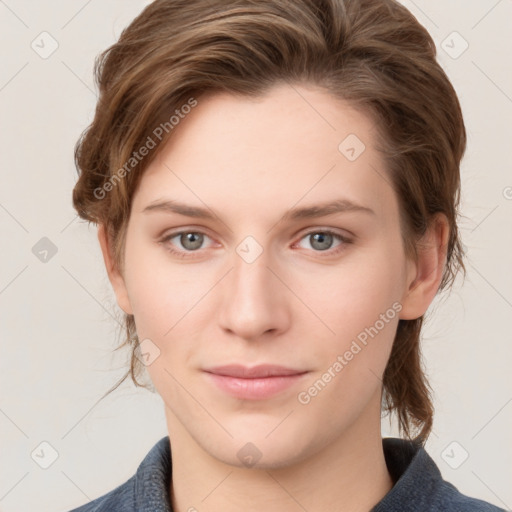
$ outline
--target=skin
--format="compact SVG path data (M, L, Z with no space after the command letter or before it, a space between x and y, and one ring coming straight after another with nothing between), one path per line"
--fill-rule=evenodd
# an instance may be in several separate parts
M424 237L417 262L406 258L400 232L398 202L386 176L383 160L375 148L374 122L351 106L314 87L277 85L260 98L239 97L223 93L205 95L176 128L172 138L145 172L134 197L128 226L123 273L116 267L103 226L99 226L98 235L108 274L121 309L135 316L139 340L150 339L161 353L146 369L164 402L173 460L172 505L175 511L304 511L336 510L365 512L378 502L394 485L385 465L380 427L382 380L399 319L414 319L423 315L436 294L442 275L448 231L446 219L440 215ZM206 379L203 368L233 363L249 366L270 363L309 371L296 385L266 400L240 400L224 393ZM371 326L396 302L402 308L307 405L296 398L324 374L364 328ZM288 209L322 203L344 197L375 212L349 211L313 218L282 220ZM214 211L215 219L194 218L162 210L142 211L149 205L167 198ZM349 161L337 147L350 134L355 134L367 147L355 161ZM257 463L248 468L236 454L249 442L262 454ZM258 244L244 247L254 256L257 245L263 252L249 264L236 250L249 234ZM181 230L206 234L195 246L178 235L162 243L163 238ZM311 235L328 229L348 238L350 244L334 237L321 245ZM185 255L183 259L170 252L171 247Z

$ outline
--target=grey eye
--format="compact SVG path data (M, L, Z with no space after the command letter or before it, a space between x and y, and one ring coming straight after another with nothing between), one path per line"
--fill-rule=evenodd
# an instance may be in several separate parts
M334 238L332 234L322 232L313 233L308 235L312 248L322 251L331 248Z
M203 234L194 232L185 232L179 235L179 238L181 244L184 248L190 250L194 250L200 248L204 240Z

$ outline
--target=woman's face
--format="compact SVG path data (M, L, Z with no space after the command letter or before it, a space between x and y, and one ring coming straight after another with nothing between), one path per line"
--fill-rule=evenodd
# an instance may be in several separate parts
M174 127L174 137L146 170L134 198L126 236L125 269L122 281L114 286L121 308L134 315L143 358L157 391L164 399L171 442L178 434L217 459L230 464L263 467L282 467L320 452L344 437L355 439L379 430L382 378L399 319L407 316L407 292L416 268L404 255L399 223L398 203L382 160L375 148L375 128L371 120L330 95L313 88L278 86L259 99L218 94L198 98L198 105ZM262 365L279 365L271 377L265 369L241 376L225 365L253 368Z

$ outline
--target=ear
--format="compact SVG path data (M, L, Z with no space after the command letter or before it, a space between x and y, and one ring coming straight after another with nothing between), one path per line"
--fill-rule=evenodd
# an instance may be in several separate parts
M133 314L126 287L124 278L115 262L111 245L111 241L103 224L98 225L98 238L102 252L105 265L109 279L115 293L119 307L127 314Z
M449 224L446 215L439 213L432 220L427 231L418 244L418 262L409 261L409 270L407 280L407 288L402 299L402 308L399 319L413 320L422 316L426 311L436 295L441 281L446 261L446 254L449 235Z

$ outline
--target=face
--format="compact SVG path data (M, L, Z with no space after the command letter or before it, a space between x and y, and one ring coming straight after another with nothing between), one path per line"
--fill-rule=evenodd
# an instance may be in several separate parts
M225 463L242 466L248 454L259 467L282 467L313 455L351 433L380 429L381 381L400 317L415 317L407 297L416 267L405 257L400 230L398 202L375 144L376 129L371 119L317 88L277 86L258 99L219 94L200 97L197 106L176 126L174 136L145 172L134 197L126 237L124 275L113 283L120 306L135 317L138 336L146 355L149 374L165 405L170 435L183 435L204 452Z

